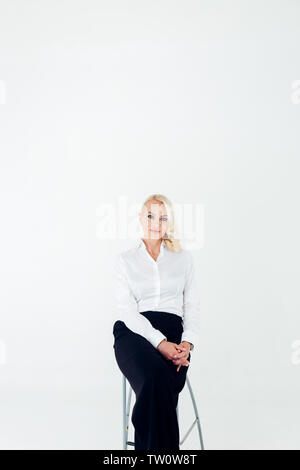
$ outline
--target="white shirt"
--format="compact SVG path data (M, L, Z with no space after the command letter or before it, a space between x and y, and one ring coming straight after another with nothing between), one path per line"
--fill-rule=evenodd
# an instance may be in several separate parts
M168 312L181 316L183 320L183 329L181 340L192 343L191 349L198 344L200 329L200 302L194 267L193 258L190 252L183 248L178 252L171 251L162 240L159 256L156 261L149 254L142 238L138 238L134 246L128 250L117 254L115 266L116 284L115 288L116 310L116 319L122 320L129 329L143 336L156 348L166 336L152 325L148 319L139 313L147 310Z

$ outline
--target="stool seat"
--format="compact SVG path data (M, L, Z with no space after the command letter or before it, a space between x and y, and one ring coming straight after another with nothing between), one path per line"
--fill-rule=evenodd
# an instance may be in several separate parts
M135 443L131 441L128 441L129 425L129 416L131 403L132 389L131 385L127 380L124 374L122 374L123 388L123 450L127 450L127 445L135 447ZM198 431L200 443L200 449L204 451L204 446L203 439L198 411L196 403L190 381L187 374L186 379L186 383L187 383L195 414L195 419L178 445L180 446L182 445L196 424ZM128 401L126 405L126 398L127 392L126 381L128 382L129 390ZM178 422L179 424L179 402L176 408Z

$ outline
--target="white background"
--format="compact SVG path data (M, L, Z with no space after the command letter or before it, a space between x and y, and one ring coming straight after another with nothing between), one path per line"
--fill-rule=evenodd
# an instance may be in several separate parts
M120 196L127 196L129 205L141 202L152 192L162 192L174 202L205 205L205 242L201 249L193 249L202 301L202 323L201 346L193 351L189 374L198 407L206 449L300 449L300 353L296 341L300 341L299 158L300 93L292 92L300 78L299 31L300 2L289 1L98 1L0 1L0 89L1 158L0 177L1 204L0 257L0 445L2 449L122 449L122 382L112 346L112 258L124 248L124 241L112 236L100 238L98 208L107 203L116 209ZM180 395L179 408L181 434L194 420L187 386ZM195 428L182 449L199 449L199 441Z

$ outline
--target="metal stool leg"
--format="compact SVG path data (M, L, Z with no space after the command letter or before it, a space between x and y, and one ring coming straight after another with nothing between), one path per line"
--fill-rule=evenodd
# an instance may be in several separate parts
M124 374L122 374L123 376L123 450L127 450L127 446L129 445L134 446L134 442L128 441L129 427L129 419L131 400L132 392L132 388L129 383L129 388L128 401L126 405L126 380L127 380Z
M126 379L124 375L122 374L123 375L122 379L123 383L122 385L123 391L123 450L127 450L127 435L126 416Z
M194 396L190 382L188 376L186 378L186 382L188 386L193 406L196 418L190 427L182 440L181 439L180 445L182 444L190 433L195 424L197 423L197 426L199 435L201 450L204 450L203 436L202 435L200 421L198 411L194 397Z
M129 423L129 417L131 401L132 389L129 383L129 391L128 402L126 405L126 378L123 374L123 449L127 451L127 445L135 446L134 442L128 441ZM201 450L204 450L204 446L203 439L200 422L198 411L191 385L188 376L186 376L186 382L188 386L196 418L186 433L184 437L180 442L180 447L186 439L189 434L196 423L197 425L199 435ZM177 403L176 411L177 415L178 423L179 425L179 406Z

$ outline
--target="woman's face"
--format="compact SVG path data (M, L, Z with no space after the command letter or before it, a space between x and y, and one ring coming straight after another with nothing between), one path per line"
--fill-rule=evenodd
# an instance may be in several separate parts
M157 201L152 200L147 202L143 207L139 217L142 227L144 234L144 238L149 239L160 239L164 236L168 229L169 224L167 211L164 203Z

